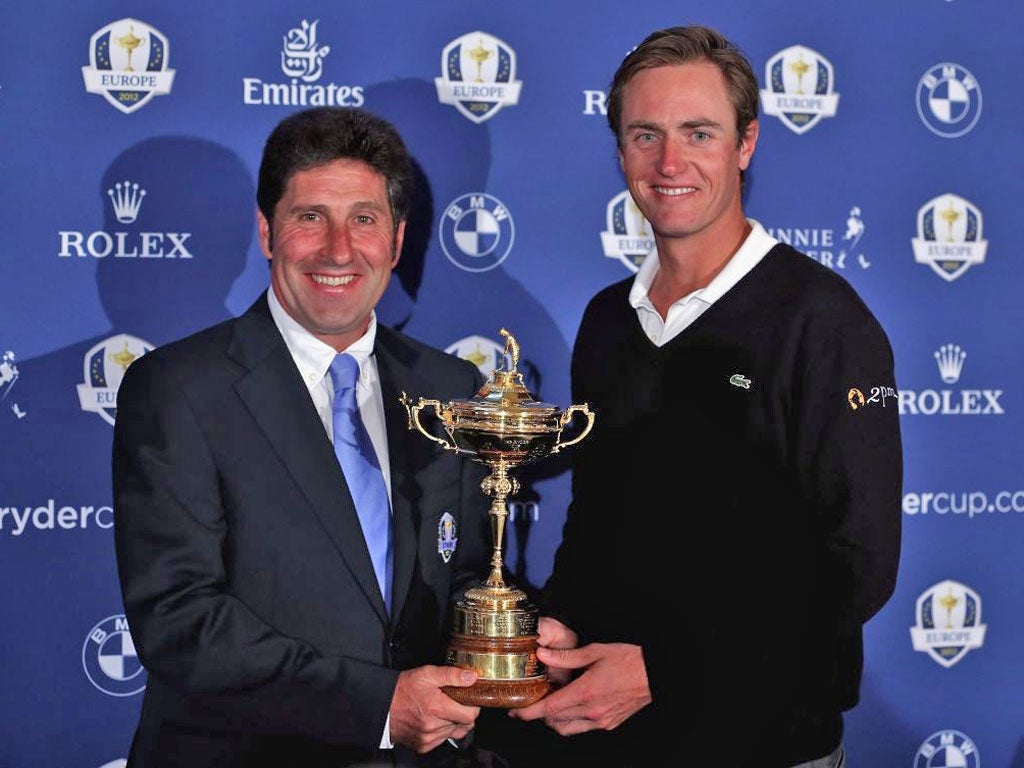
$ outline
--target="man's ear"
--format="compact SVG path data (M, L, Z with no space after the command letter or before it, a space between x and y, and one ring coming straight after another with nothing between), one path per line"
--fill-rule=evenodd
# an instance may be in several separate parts
M398 223L395 233L393 252L391 263L392 270L396 267L400 259L404 240L405 229L407 221L404 219Z
M261 250L268 261L272 259L272 239L271 226L261 211L257 210L258 239Z
M758 120L754 119L748 125L740 143L740 152L739 169L742 171L748 168L754 152L759 134L759 124Z

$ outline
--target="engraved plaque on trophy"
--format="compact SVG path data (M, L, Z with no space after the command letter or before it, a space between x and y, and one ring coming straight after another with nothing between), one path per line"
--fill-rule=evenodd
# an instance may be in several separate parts
M404 392L401 399L408 413L410 427L448 450L462 453L492 470L481 484L481 491L493 500L489 511L493 549L488 579L468 590L455 606L453 631L449 642L446 663L476 670L479 680L468 688L446 687L445 692L458 702L475 706L510 708L526 706L542 698L550 687L547 672L536 656L538 612L524 592L503 581L503 539L508 510L505 500L519 490L518 481L510 475L511 470L557 452L582 440L590 432L595 417L586 404L572 405L563 410L549 404L535 401L527 390L518 371L519 345L506 328L499 331L506 339L505 357L511 367L495 370L473 398L444 402L422 398L414 405ZM431 407L446 436L441 438L422 426L421 412ZM584 427L575 437L562 441L562 433L578 413L587 419Z

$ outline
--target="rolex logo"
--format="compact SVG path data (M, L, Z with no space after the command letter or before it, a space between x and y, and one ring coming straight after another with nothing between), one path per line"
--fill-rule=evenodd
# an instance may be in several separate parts
M106 257L140 259L193 259L190 240L192 233L186 232L155 231L136 223L147 191L137 182L126 180L116 183L106 191L111 203L111 210L120 225L136 224L134 227L111 231L62 230L58 232L58 258L92 258L101 259ZM174 203L159 195L157 200L147 209L147 216L161 213L161 204L164 211Z
M942 382L950 388L914 390L901 388L898 393L899 411L901 415L941 416L956 415L1002 415L1006 412L1001 400L1003 389L954 388L950 385L959 383L967 354L958 344L942 344L933 354Z
M132 223L137 219L146 190L140 188L140 184L127 181L115 183L113 190L108 188L107 193L111 200L114 213L118 221L122 223Z
M946 344L941 346L934 354L942 381L948 384L958 382L963 368L966 353L958 345Z

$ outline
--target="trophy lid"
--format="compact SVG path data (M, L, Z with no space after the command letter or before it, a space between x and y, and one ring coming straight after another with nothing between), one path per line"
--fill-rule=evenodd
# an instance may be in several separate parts
M510 332L503 328L498 332L506 338L505 358L512 362L508 371L500 368L493 371L489 378L473 397L468 399L451 401L447 406L458 416L476 420L487 420L497 418L514 420L522 424L533 424L539 426L559 416L560 410L557 406L535 400L524 384L522 375L517 369L519 354L519 345ZM552 427L557 428L553 421Z

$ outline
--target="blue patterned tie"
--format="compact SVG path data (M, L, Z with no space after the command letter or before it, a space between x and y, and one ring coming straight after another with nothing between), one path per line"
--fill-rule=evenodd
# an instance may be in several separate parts
M391 563L390 507L384 480L379 462L359 412L356 397L356 385L359 375L359 363L350 354L337 354L332 362L329 371L334 389L333 418L334 449L352 496L380 589L389 615L391 608Z

